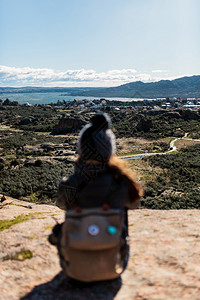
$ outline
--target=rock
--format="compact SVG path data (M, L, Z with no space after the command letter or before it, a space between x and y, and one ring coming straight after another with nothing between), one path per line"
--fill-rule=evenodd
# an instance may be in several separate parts
M44 143L46 144L41 144L40 146L41 148L46 150L47 152L52 151L54 150L55 146L53 143Z
M5 300L28 299L47 300L72 299L94 299L139 300L143 299L154 300L169 300L174 299L189 300L199 300L200 288L199 249L200 236L198 227L200 216L199 210L149 210L143 209L131 211L129 213L130 257L128 266L120 279L81 286L75 286L61 271L56 248L48 243L47 238L56 222L62 222L64 218L64 212L55 206L47 205L39 205L16 200L8 197L0 212L0 225L3 221L12 219L17 216L23 217L24 221L14 225L0 232L0 284L1 288L0 299ZM32 207L31 212L28 206Z
M77 130L79 130L87 123L80 118L75 118L69 117L67 118L62 118L59 122L58 126L55 127L51 133L52 134L54 135L59 134L64 134L76 131Z
M24 117L26 118L22 118L18 125L27 125L33 122L33 117Z

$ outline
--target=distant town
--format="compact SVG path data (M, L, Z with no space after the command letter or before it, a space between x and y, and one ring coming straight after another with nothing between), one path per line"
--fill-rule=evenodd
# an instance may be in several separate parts
M92 99L87 99L68 101L65 100L61 101L60 100L55 103L45 104L31 104L28 102L21 104L23 106L41 106L52 107L55 109L67 109L74 110L76 113L86 111L84 112L97 111L119 111L123 112L131 110L141 111L146 110L163 110L180 109L185 110L200 111L200 98L187 98L175 97L171 98L167 97L168 98L147 99L125 100L127 99L120 100L122 99L116 100L109 100L105 98L96 99L90 100ZM20 105L17 101L10 101L8 98L4 101L0 99L0 106L15 106Z
M86 99L80 100L75 100L71 102L65 102L57 103L56 108L62 108L67 105L68 107L77 111L104 110L128 111L133 109L138 110L151 110L174 109L187 109L196 111L200 110L200 99L196 98L188 98L184 99L180 98L172 98L168 98L148 99L146 100L144 99L132 101L110 100L103 98L96 100L90 100Z

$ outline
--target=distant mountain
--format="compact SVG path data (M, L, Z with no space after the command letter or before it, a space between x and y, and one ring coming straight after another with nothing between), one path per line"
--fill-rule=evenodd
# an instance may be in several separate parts
M163 80L156 82L145 83L140 81L130 83L115 87L97 89L88 91L80 91L76 96L80 95L81 96L106 97L116 97L139 98L149 98L172 97L200 97L200 75L196 75L189 77L183 77L178 79L172 80ZM70 94L75 96L74 91Z
M79 94L77 93L82 93L86 91L89 91L97 89L98 88L94 88L86 87L88 88L82 87L78 88L78 87L69 88L61 87L15 87L17 88L11 87L0 87L0 94L3 93L43 93L56 92L65 93L69 95L72 93ZM100 89L99 87L98 90Z
M76 87L72 88L58 87L22 87L18 88L8 87L0 87L0 94L5 93L40 93L57 92L64 93L70 96L84 96L99 97L103 98L106 97L145 98L149 98L172 97L196 97L200 98L200 75L197 75L189 77L183 77L178 79L172 80L163 80L156 82L145 83L140 81L128 83L120 86L107 88Z

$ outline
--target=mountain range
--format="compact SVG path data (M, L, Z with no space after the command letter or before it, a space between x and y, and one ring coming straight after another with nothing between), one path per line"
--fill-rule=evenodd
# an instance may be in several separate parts
M173 80L162 80L157 82L153 82L145 83L140 81L134 82L129 83L115 87L97 89L88 91L81 91L79 95L83 96L106 97L116 97L139 98L151 98L174 97L180 97L184 98L189 97L196 97L196 98L200 97L200 75L196 75L189 77L184 77ZM74 92L71 94L75 96Z
M79 88L50 87L22 87L18 88L8 87L0 87L0 93L33 93L56 92L65 93L70 96L100 97L102 98L106 97L141 98L152 98L175 97L179 97L186 98L191 97L200 98L200 75L195 75L188 77L184 77L172 80L161 80L157 82L151 82L145 83L141 81L132 82L115 87L103 88L93 88L89 87Z

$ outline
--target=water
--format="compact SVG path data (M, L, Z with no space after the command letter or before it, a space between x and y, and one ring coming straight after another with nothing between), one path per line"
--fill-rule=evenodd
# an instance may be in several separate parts
M12 101L16 101L20 104L26 103L27 102L31 104L42 104L57 103L58 99L60 101L64 100L67 101L73 101L74 99L79 100L86 99L90 100L99 99L103 97L95 97L75 96L71 96L65 95L60 92L47 92L45 93L0 93L0 99L4 101L7 98ZM131 98L120 98L114 97L112 98L106 98L107 100L132 101L141 101L145 99Z
M139 155L135 156L124 158L126 160L139 159L145 158L143 157L146 155Z
M76 96L78 97L72 96L66 96L59 92L48 92L46 93L4 93L0 94L0 99L4 100L3 101L7 98L12 101L16 101L20 104L26 103L27 102L31 104L42 104L57 103L58 99L60 101L64 100L67 101L72 101L75 99L79 100L80 99L94 99L94 97L84 97Z

